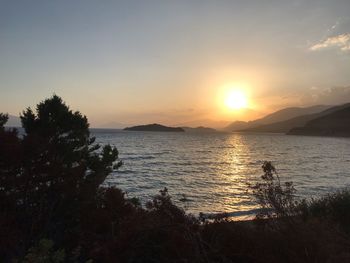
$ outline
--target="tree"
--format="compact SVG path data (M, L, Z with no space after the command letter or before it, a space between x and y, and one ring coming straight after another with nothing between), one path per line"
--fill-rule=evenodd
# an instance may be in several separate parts
M24 240L23 249L30 247L42 238L54 239L56 243L62 243L71 240L78 240L79 232L79 223L84 210L95 206L97 193L106 176L113 170L118 168L122 163L118 160L118 152L116 148L109 145L102 147L95 143L95 138L91 137L87 118L78 111L74 112L56 94L50 98L45 100L37 105L35 112L28 107L21 115L22 125L25 131L23 138L18 138L16 130L8 131L1 129L0 136L0 178L1 182L0 195L2 209L0 218L16 218L11 224L13 229L18 229L21 236L20 240ZM0 114L0 128L6 123L7 115ZM10 226L5 224L8 231ZM74 241L70 241L74 247Z
M21 229L19 226L19 221L23 221L23 215L19 205L21 197L20 187L18 185L19 178L18 176L21 172L22 168L21 167L22 153L21 142L18 137L16 129L5 129L4 126L8 119L8 114L0 114L0 234L0 258L6 261L7 255L17 251L21 245L20 241L23 237Z
M86 117L79 112L72 112L65 104L60 97L54 95L53 97L42 102L37 105L36 116L30 108L25 111L21 117L22 125L26 133L23 140L24 144L35 146L28 149L31 155L29 158L42 165L43 172L51 173L51 185L57 183L63 179L73 180L76 187L80 189L88 183L95 189L100 185L111 170L117 168L120 163L113 165L118 156L118 150L107 145L103 148L101 152L98 152L100 145L94 144L95 138L90 138L89 125ZM74 173L74 176L69 176L71 171L80 171L80 173Z
M8 114L6 114L0 113L0 129L3 130L4 128L4 126L8 120Z

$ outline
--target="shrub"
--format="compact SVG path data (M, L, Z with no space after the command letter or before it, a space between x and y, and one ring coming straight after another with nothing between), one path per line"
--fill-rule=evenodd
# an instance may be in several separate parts
M281 182L278 174L274 166L270 162L266 161L262 166L263 171L264 173L261 177L262 181L250 186L256 199L258 203L262 208L260 213L256 216L261 219L266 218L286 217L295 216L299 202L295 200L295 195L296 191L294 187L292 182L285 182L284 185Z
M28 253L23 261L23 263L60 263L65 261L65 253L62 249L55 251L53 247L54 244L52 240L44 239L43 239L39 241L38 245L33 247L29 249Z
M313 199L305 203L303 210L303 215L306 217L314 217L329 221L336 223L349 233L350 233L350 189L344 189L334 193L328 194L325 196L317 199Z

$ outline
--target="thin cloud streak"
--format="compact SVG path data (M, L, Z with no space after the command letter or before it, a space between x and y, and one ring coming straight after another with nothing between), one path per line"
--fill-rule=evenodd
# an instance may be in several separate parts
M310 47L310 50L315 51L331 48L338 48L342 51L349 51L350 49L350 33L345 33L347 34L342 34L335 36L329 37L325 40Z

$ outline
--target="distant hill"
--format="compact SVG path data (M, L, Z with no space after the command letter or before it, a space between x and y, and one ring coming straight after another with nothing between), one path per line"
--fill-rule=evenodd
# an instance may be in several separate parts
M281 133L285 133L289 132L292 128L299 127L301 127L305 125L310 121L319 117L321 117L347 107L348 106L350 106L350 104L346 104L342 105L330 107L329 107L325 110L316 113L303 115L283 121L273 123L264 125L257 126L245 129L240 130L246 132L262 132Z
M332 106L320 105L309 107L293 107L287 108L277 111L262 118L252 121L247 122L239 121L234 122L223 129L229 131L240 131L244 130L249 131L255 131L255 128L259 126L271 124L284 121L303 115L312 114L320 112L326 110ZM271 129L274 130L276 129Z
M229 132L237 131L245 129L255 125L253 123L257 121L251 121L247 122L243 121L236 121L232 123L224 128L223 130ZM256 125L258 125L257 123Z
M218 131L212 128L205 127L201 126L195 128L189 127L181 127L185 132L202 133L213 133L218 132Z
M101 124L94 126L94 128L103 129L122 129L126 127L127 125L122 123L116 122L110 122L102 124Z
M9 117L8 122L4 125L7 127L21 127L21 121L19 117L13 115L9 115Z
M218 121L206 118L201 118L203 119L197 119L189 121L175 123L174 126L179 127L201 127L199 126L211 127L215 129L219 129L228 125L231 122L225 121Z
M129 127L128 127L123 130L134 131L148 131L165 132L184 132L185 130L179 127L171 127L165 126L158 124L147 124L149 125L144 125Z
M292 135L306 135L329 136L339 136L350 137L350 104L345 104L348 105L344 108L339 109L333 112L331 112L324 116L319 117L310 121L306 123L304 127L296 127L290 130L287 134Z

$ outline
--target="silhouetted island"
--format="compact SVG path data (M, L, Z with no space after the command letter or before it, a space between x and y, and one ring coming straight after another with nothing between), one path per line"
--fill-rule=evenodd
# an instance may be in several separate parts
M207 127L200 126L198 127L194 127L196 128L190 127L181 127L185 132L198 133L214 133L219 132L215 129Z
M165 132L184 132L185 130L179 127L170 127L158 124L149 124L147 125L142 125L130 127L125 128L124 130L133 131L148 131Z

